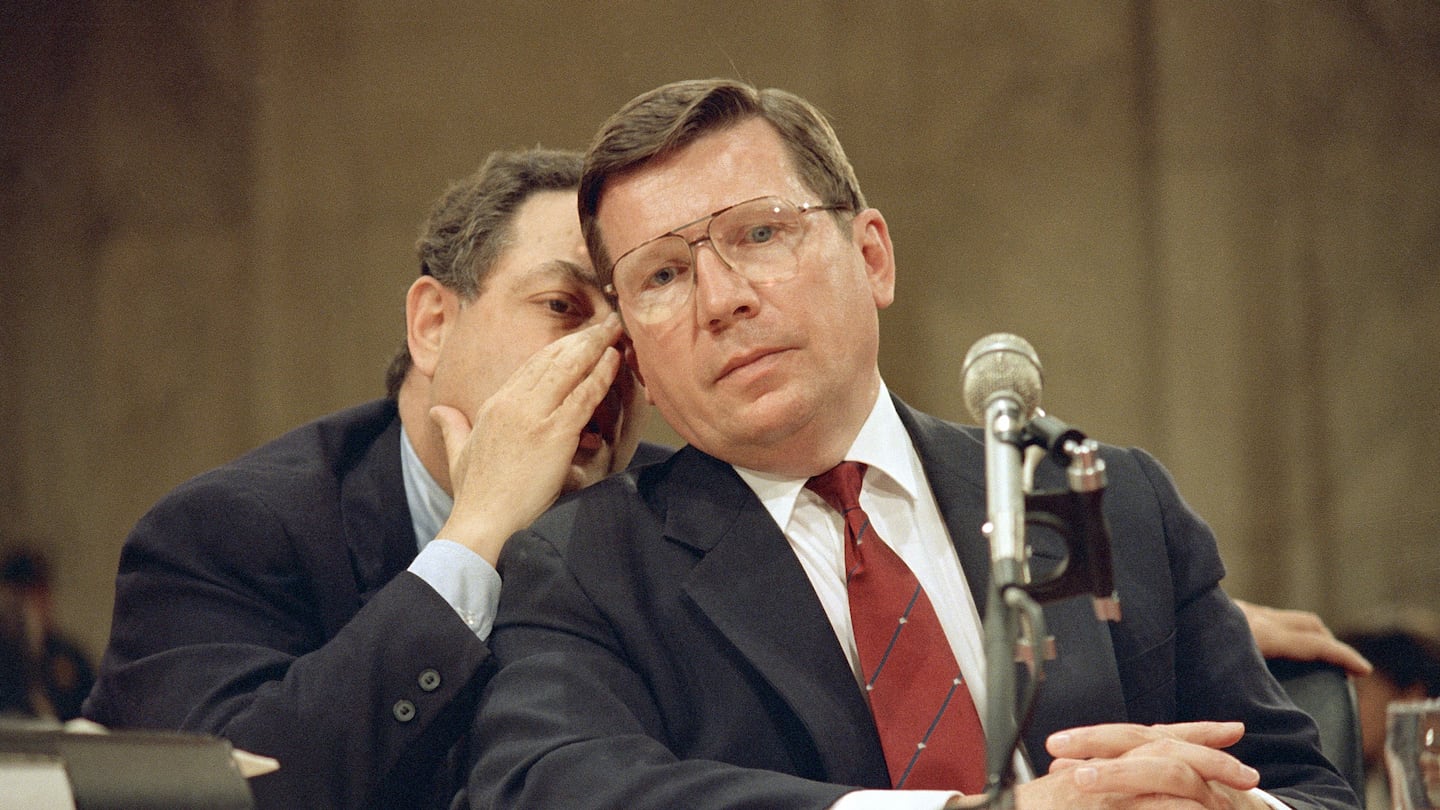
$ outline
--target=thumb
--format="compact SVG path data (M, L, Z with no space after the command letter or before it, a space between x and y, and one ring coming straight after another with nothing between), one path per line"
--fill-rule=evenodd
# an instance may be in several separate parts
M446 405L435 405L430 409L428 414L431 420L440 430L449 465L453 466L471 430L470 420L459 409Z

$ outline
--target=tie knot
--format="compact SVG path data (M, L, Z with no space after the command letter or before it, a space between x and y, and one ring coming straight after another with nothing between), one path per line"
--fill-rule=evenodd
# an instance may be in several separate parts
M859 506L859 495L864 475L867 468L862 462L844 461L825 472L809 479L805 486L813 491L841 514Z

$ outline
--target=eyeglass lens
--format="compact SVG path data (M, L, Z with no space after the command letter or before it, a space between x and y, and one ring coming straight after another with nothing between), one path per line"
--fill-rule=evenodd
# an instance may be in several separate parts
M622 257L614 267L614 283L622 299L642 322L655 322L669 318L688 298L695 284L695 252L707 243L730 269L754 283L773 283L786 280L797 272L796 250L804 236L802 214L815 208L802 209L782 199L766 197L737 204L716 214L709 220L704 234L692 240L679 233L667 234L642 244Z

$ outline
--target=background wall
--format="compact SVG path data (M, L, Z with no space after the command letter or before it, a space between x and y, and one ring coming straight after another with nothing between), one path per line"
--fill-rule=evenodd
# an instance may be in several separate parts
M1422 0L1163 0L900 2L626 2L342 3L57 0L6 4L0 14L0 528L4 541L42 544L58 566L60 618L98 653L107 635L114 568L126 531L152 502L177 483L315 415L380 394L383 366L402 336L402 294L416 272L411 247L427 204L493 149L529 145L583 147L600 121L631 96L670 79L724 75L797 91L831 113L873 205L887 213L900 260L898 303L884 314L882 367L891 387L918 407L968 422L959 394L959 362L973 340L998 329L1026 335L1046 363L1046 408L1100 439L1155 451L1220 537L1232 594L1316 611L1342 625L1387 602L1440 605L1440 506L1433 481L1440 399L1440 5Z

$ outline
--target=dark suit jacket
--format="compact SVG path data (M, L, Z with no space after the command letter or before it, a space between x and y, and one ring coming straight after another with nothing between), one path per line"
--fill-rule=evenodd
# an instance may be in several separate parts
M476 725L481 754L469 788L473 807L594 808L824 808L853 787L887 787L888 780L876 732L845 656L801 566L774 521L731 467L690 447L663 464L616 477L566 499L508 544L500 563L506 586L491 643L503 669L492 679ZM1233 750L1261 771L1264 787L1296 807L1356 807L1354 796L1318 751L1313 724L1289 704L1264 667L1241 614L1217 586L1223 570L1210 531L1182 502L1159 464L1140 451L1105 448L1110 480L1106 495L1125 621L1109 626L1097 622L1087 598L1058 602L1045 611L1060 656L1050 663L1026 741L1041 774L1049 764L1042 741L1055 729L1109 721L1157 723L1206 718L1246 721L1247 737ZM917 448L977 602L984 609L990 553L978 530L985 518L983 448L979 435L913 411L896 401ZM1037 539L1037 568L1055 554Z
M176 488L137 523L121 552L111 639L85 716L109 726L172 729L223 735L240 748L280 759L280 771L251 781L258 806L276 808L445 807L469 770L463 738L491 663L489 650L431 587L405 569L417 553L400 467L400 422L393 401L380 400L326 416Z

